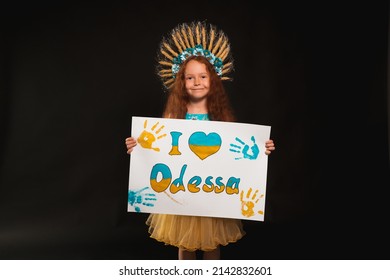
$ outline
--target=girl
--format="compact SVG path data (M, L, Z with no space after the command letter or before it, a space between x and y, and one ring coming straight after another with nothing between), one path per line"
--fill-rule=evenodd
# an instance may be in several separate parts
M216 48L212 48L212 42L215 37L215 28L211 26L208 38L209 42L209 49L203 49L207 42L205 25L201 23L193 23L189 25L181 25L172 32L174 41L187 41L190 46L188 49L178 48L180 53L176 57L180 60L170 59L173 55L177 54L173 49L166 46L167 42L163 41L162 46L171 49L171 55L167 54L172 63L169 71L160 70L160 76L169 90L169 96L162 117L169 118L199 120L227 121L232 122L236 120L222 82L222 76L229 71L222 71L230 68L233 64L223 63L228 66L224 68L217 59L219 58L223 62L228 56L214 57L214 53L224 53ZM203 250L203 259L220 259L220 246L237 241L242 238L245 234L241 220L236 219L196 216L157 214L151 213L146 221L152 238L164 243L178 247L178 256L179 260L190 259L196 259L196 250ZM125 140L128 155L129 155L137 144L136 139L130 137ZM265 144L267 156L275 149L273 140L268 140ZM199 35L194 41L202 43L201 33L203 35L203 45L191 43L191 34ZM220 32L217 37L226 40L226 36ZM214 49L213 53L210 59L210 49ZM175 64L180 68L174 68ZM164 54L164 50L160 51Z

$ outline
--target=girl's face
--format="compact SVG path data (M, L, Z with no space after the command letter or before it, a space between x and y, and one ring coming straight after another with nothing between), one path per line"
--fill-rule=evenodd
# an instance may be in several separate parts
M191 101L198 101L204 99L208 95L210 87L210 76L206 69L206 65L194 60L192 60L187 63L184 73L185 81L185 85L186 89Z

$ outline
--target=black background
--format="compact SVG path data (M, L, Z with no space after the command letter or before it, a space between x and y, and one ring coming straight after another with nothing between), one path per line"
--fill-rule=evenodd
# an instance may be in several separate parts
M387 1L369 1L344 3L328 1L187 1L95 1L91 2L53 1L15 1L1 7L0 154L0 259L177 259L177 248L164 245L149 237L145 223L148 214L127 213L127 192L129 161L124 142L130 131L132 116L160 117L166 97L155 71L157 50L160 39L179 23L195 20L205 20L223 30L229 37L235 62L234 80L225 84L240 122L269 125L277 148L269 158L265 222L244 221L246 236L238 242L222 248L222 259L389 259L389 200L388 73L388 45L389 7Z

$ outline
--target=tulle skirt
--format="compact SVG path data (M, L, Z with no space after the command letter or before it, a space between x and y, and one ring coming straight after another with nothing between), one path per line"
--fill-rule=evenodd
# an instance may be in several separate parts
M224 246L230 243L236 242L246 234L243 228L242 221L238 219L220 218L197 216L169 215L170 214L153 214L153 213L148 216L146 223L149 227L150 238L151 237L168 245L172 245L185 250L190 251L200 250L205 251L210 251L215 249L220 245Z

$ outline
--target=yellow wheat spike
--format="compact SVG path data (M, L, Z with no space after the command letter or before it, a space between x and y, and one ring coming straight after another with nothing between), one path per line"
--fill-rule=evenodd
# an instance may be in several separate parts
M222 54L225 50L227 45L227 41L225 37L220 48L217 54L214 54L218 57L221 57Z
M178 55L178 53L177 53L165 42L164 41L163 46L175 57L179 56Z
M172 38L174 42L177 49L178 49L179 53L182 53L183 51L180 45L177 40L176 35L175 37L175 33L172 33Z
M203 48L206 48L206 31L205 26L202 26L202 37L203 41L202 39L202 44Z
M191 47L188 40L187 34L186 34L184 26L181 27L181 32L185 43L187 48L191 48Z
M229 63L224 64L223 69L226 69L231 67L233 63L231 62L227 62Z
M212 52L214 54L215 54L220 45L223 38L221 37L223 36L219 36L219 37L216 44L213 49Z
M194 36L192 30L193 29L189 26L186 28L188 29L188 33L190 41L190 44L191 48L194 48L195 45L194 40Z
M209 50L211 51L213 42L215 37L215 32L213 28L210 30L210 40L209 44L208 49Z
M228 68L226 70L225 68L222 72L222 75L224 75L230 72L232 70Z
M180 44L184 51L186 48L186 47L184 43L182 38L181 37L180 31L178 29L176 32L176 37L178 40Z
M200 38L199 24L197 25L196 26L196 30L195 28L196 34L196 44L200 44L201 43Z
M173 57L163 50L161 50L161 53L167 58L172 61L173 59Z
M159 75L160 74L172 73L172 70L170 69L162 69L159 71Z
M159 64L168 66L172 67L173 63L165 61L159 61Z
M160 77L164 77L163 78L167 77L171 77L172 75L172 73L168 73L170 74L160 74Z
M163 83L168 84L173 83L175 79L173 78L167 80Z
M220 55L221 60L224 61L226 58L229 52L229 48L226 48L224 52Z

